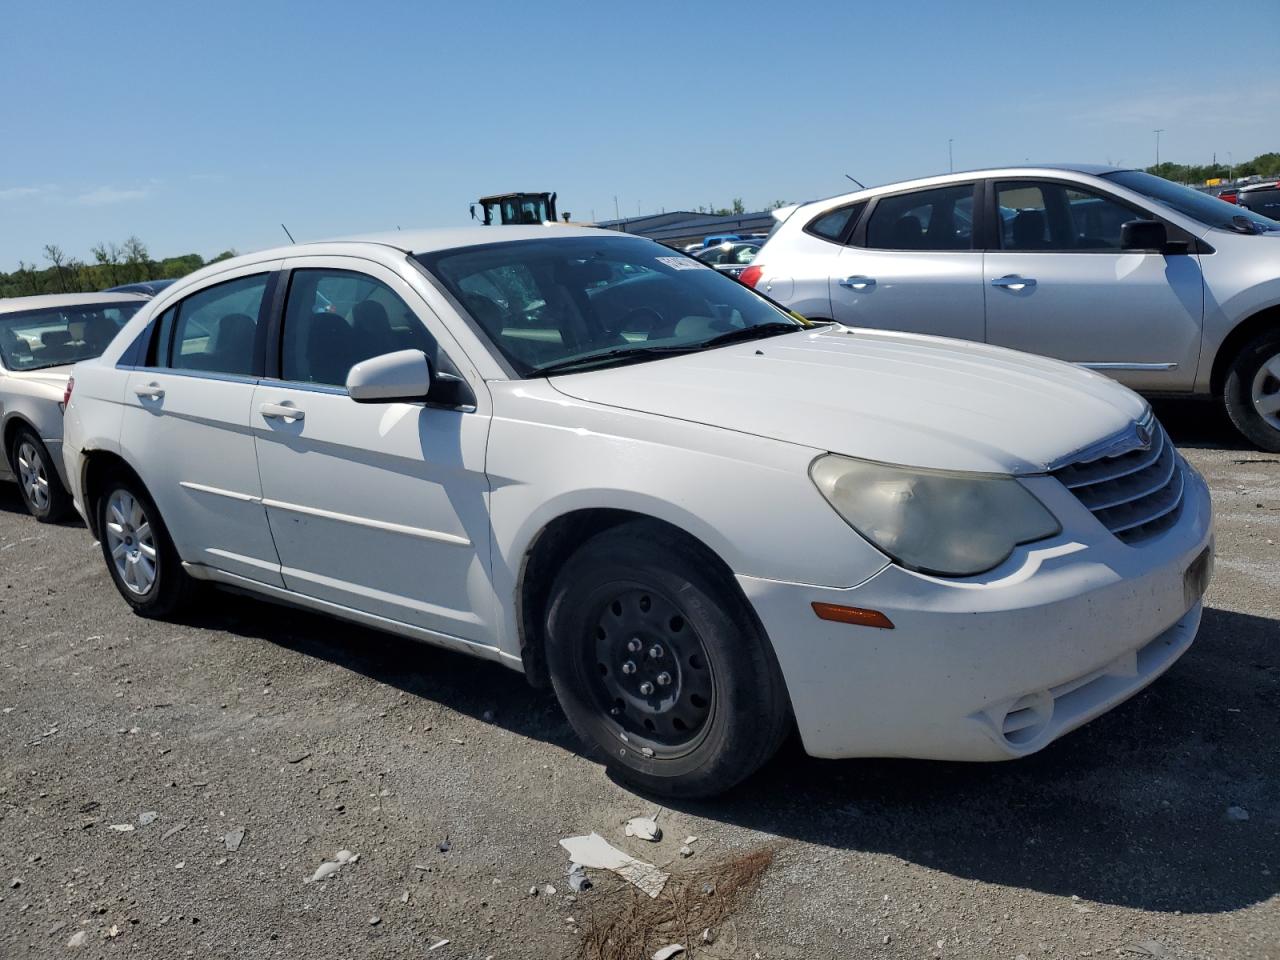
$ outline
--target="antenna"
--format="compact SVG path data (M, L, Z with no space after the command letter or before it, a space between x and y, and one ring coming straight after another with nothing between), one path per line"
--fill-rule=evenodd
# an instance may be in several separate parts
M850 175L846 173L844 176L851 181L857 185L860 189L866 189L865 185L855 178Z
M282 222L281 227L292 244L296 242L287 228Z

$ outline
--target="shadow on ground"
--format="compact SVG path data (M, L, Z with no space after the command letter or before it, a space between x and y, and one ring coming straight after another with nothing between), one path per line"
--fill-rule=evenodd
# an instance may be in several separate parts
M879 852L962 878L1150 910L1194 912L1228 911L1261 902L1280 892L1279 804L1274 790L1280 778L1280 664L1276 653L1280 622L1209 608L1197 644L1169 673L1137 698L1032 757L1007 764L961 764L900 760L821 761L807 757L794 741L757 777L715 801L663 803L696 815L765 833L840 849ZM499 703L495 726L575 752L582 749L550 694L533 690L513 671L417 643L245 598L207 609L190 625L259 638L332 663L473 717ZM1227 818L1229 805L1251 811L1245 823Z

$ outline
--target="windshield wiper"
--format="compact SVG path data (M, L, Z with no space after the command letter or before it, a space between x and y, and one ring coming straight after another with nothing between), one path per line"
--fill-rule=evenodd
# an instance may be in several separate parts
M718 335L698 345L697 349L707 349L742 341L748 341L798 331L806 328L797 323L783 321L772 321L765 323L733 330Z
M576 371L615 361L641 360L655 356L666 356L689 353L701 348L701 344L695 345L635 347L618 347L602 352L579 357L569 358L535 367L530 371L530 375L545 376Z

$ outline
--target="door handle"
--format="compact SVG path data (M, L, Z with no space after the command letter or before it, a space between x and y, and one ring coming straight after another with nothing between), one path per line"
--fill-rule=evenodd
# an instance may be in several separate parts
M868 289L876 285L876 279L864 276L852 276L840 280L839 285L843 287L859 290Z
M263 417L269 419L282 419L290 422L305 420L305 411L287 403L267 403L261 404L260 411Z
M994 287L1005 288L1015 291L1019 291L1035 287L1038 282L1033 278L1025 278L1015 275L1010 275L993 279L990 284Z
M166 391L157 383L153 382L145 385L140 384L134 386L133 391L136 396L143 399L160 399L164 397Z

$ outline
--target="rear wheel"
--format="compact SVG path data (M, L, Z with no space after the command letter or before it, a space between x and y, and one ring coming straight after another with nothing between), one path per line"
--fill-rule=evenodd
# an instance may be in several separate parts
M608 765L623 779L648 792L691 798L722 793L755 771L774 754L789 729L790 715L783 681L771 649L741 597L703 549L663 527L635 521L604 532L589 540L570 558L553 585L548 622L548 659L553 685L572 725L584 740L601 751Z
M21 496L28 511L40 522L55 522L66 516L72 507L71 499L61 482L60 477L45 445L31 429L22 426L15 433L9 453L11 467L18 480Z
M1224 403L1232 422L1243 435L1261 449L1280 453L1280 331L1272 331L1262 335L1243 348L1233 361L1224 385Z
M157 509L140 482L129 476L117 476L108 481L98 501L98 527L103 555L114 583L123 597L139 615L156 618L170 616L188 604L195 593L195 583L185 571Z

